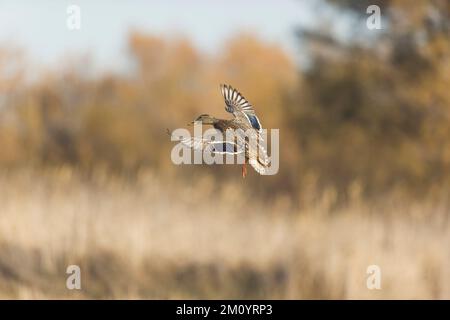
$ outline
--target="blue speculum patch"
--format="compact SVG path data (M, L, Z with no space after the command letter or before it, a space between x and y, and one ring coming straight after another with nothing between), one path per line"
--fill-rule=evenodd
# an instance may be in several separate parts
M260 130L261 129L260 124L256 116L253 116L249 115L248 117L253 128L258 129L256 130Z

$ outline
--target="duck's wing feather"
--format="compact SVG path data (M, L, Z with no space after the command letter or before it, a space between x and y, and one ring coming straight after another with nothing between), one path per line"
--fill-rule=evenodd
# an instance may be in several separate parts
M252 145L250 142L248 149L248 161L251 166L260 174L262 175L266 174L270 161L268 157L267 153L265 149L260 142L257 143Z
M220 87L221 88L221 92L224 98L226 106L225 109L227 112L232 113L235 117L242 118L249 122L251 126L255 129L259 131L263 128L251 104L246 100L242 94L231 86L222 84Z
M239 154L245 151L238 144L228 141L221 141L211 140L207 138L191 137L185 137L187 138L174 139L172 140L181 142L184 145L195 150L205 151L214 153L219 154Z
M214 141L210 143L212 149L211 152L219 154L239 154L244 152L244 149L237 145L236 143L227 141Z
M270 164L270 160L267 154L267 152L264 146L264 141L262 135L256 130L250 129L245 132L241 131L238 131L237 141L239 145L244 144L246 147L246 154L249 163L257 172L264 175L267 169Z

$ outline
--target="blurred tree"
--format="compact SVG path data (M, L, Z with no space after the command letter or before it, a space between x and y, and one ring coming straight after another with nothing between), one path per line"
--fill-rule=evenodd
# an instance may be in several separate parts
M304 80L300 89L304 97L298 105L290 109L291 125L297 128L297 137L301 142L306 169L314 171L325 185L334 184L343 194L354 180L360 181L367 193L385 192L399 186L416 191L423 191L434 184L449 183L450 171L449 153L450 147L450 90L450 2L445 0L408 2L402 1L330 1L322 3L336 11L330 25L341 19L348 19L347 35L343 37L331 30L316 29L299 31L299 36L308 45L311 62L304 74ZM383 30L369 30L366 26L366 8L374 3L380 6Z
M336 195L343 199L361 189L366 196L383 195L395 190L419 193L432 189L448 190L450 183L450 67L449 1L420 1L408 5L402 1L324 1L320 4L331 13L329 22L321 20L317 27L298 32L309 54L309 65L300 69L281 47L249 34L239 34L225 42L219 52L209 55L200 52L184 37L162 38L135 31L129 35L128 48L134 68L127 74L106 73L93 76L89 71L89 61L83 58L71 59L67 68L56 65L56 70L48 70L32 79L25 79L25 63L13 51L0 48L0 167L35 166L39 167L69 165L89 173L99 168L131 176L146 168L169 174L176 171L177 179L205 174L221 180L219 187L236 178L231 172L237 168L229 166L189 166L180 171L169 161L170 150L173 145L165 132L166 128L183 127L201 113L208 113L227 118L218 83L228 83L239 89L254 106L265 128L280 128L280 171L276 176L264 177L250 175L245 184L253 186L246 191L263 195L265 199L281 194L298 199L300 203L326 195L327 203L335 202ZM366 7L373 4L381 6L383 30L369 30L366 26Z

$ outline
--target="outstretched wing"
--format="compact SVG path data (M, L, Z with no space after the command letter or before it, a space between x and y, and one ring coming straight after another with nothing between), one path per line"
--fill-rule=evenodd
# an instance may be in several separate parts
M181 143L195 150L201 150L217 154L239 154L245 151L237 145L237 144L233 142L223 141L213 141L203 138L189 137L191 138L185 138L180 140Z
M226 106L225 108L227 112L232 113L236 117L242 118L249 122L253 128L259 131L262 129L261 123L256 115L254 110L251 104L245 99L241 93L232 87L228 85L220 85L221 91L224 98Z
M184 145L195 150L205 151L214 153L219 154L239 154L244 152L243 148L234 142L213 140L206 138L192 137L180 138L176 138L172 136L172 140L181 142Z
M212 150L211 152L219 154L239 154L244 152L243 148L240 148L237 144L233 142L223 141L214 141L210 143Z

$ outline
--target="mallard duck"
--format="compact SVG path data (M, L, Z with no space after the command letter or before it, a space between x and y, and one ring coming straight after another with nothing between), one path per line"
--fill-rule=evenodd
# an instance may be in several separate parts
M235 116L231 119L219 119L207 114L202 114L189 124L199 122L205 125L211 125L216 129L225 134L228 129L232 129L236 134L234 141L217 141L204 138L191 137L179 140L185 145L197 150L206 150L214 153L227 154L237 154L245 152L245 160L242 166L242 175L244 179L247 174L246 164L248 163L260 174L265 174L270 162L265 149L262 145L263 140L261 135L262 129L261 123L252 106L239 91L228 85L220 85L221 92L225 101L225 110Z

